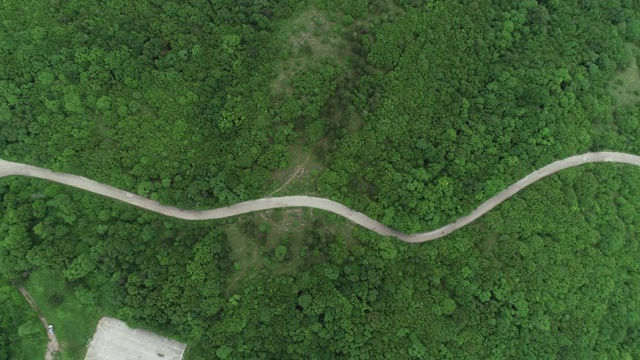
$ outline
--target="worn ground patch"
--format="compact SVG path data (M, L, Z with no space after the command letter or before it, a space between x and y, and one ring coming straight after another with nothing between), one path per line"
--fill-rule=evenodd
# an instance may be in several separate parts
M616 100L616 106L636 105L640 105L640 71L638 67L636 56L640 51L635 45L627 44L626 47L630 55L630 61L628 66L624 70L617 72L609 86L609 90Z
M290 195L315 195L315 183L309 180L315 180L315 178L309 179L311 172L317 173L325 169L318 156L314 151L316 146L320 147L324 144L317 144L310 148L303 145L302 140L288 147L288 151L291 157L290 165L283 169L278 169L272 173L272 181L276 184L281 184L267 195L270 197L276 197Z
M162 337L152 332L140 329L131 329L123 322L113 318L103 317L98 324L96 332L90 343L90 347L84 360L153 360L157 359L170 360L180 360L185 352L186 344Z
M321 12L313 7L303 12L286 27L280 35L284 43L281 63L277 67L277 76L271 87L276 94L285 93L290 93L292 89L290 83L291 79L299 72L303 70L313 61L317 61L326 57L335 57L346 49L346 43L337 32L336 24L332 22Z
M235 272L230 276L226 291L226 298L230 297L238 288L238 281L250 279L256 276L257 272L262 267L262 260L259 253L259 245L255 239L245 233L240 227L239 223L234 223L228 227L226 231L229 245L231 249L230 258L234 263ZM244 221L253 221L257 215L254 214L244 217L251 220Z

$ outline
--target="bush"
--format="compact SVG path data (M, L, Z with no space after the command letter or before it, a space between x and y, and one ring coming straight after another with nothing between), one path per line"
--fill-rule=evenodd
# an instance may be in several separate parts
M344 15L342 19L342 23L344 26L348 26L352 24L354 20L352 16L348 15Z
M77 287L74 293L80 304L87 305L93 305L97 304L98 295L97 294L82 286L78 286L80 287Z
M231 353L232 353L233 349L225 345L223 345L216 351L216 355L221 359L227 359Z
M52 294L47 300L48 305L53 308L56 308L60 306L64 301L64 296L59 294Z

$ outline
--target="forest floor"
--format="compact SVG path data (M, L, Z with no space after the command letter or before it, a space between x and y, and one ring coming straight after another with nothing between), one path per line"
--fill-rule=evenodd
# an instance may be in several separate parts
M522 189L539 180L558 171L588 163L603 162L614 162L640 166L640 156L615 152L598 152L579 155L556 161L533 172L509 187L483 203L469 215L461 217L456 221L433 231L408 235L393 229L365 215L334 201L322 198L303 196L290 196L252 200L225 207L204 211L187 210L161 205L157 202L86 178L74 175L54 172L50 170L29 165L0 160L0 176L20 175L44 179L68 185L112 198L148 210L164 215L187 220L202 220L226 218L252 212L279 208L294 207L315 208L331 212L344 217L383 236L393 236L403 241L413 243L429 241L441 238L460 228L465 226L489 211Z
M45 360L54 360L54 354L58 352L60 349L58 341L54 333L52 334L48 332L48 328L49 324L36 304L35 301L27 291L24 287L20 287L19 290L22 295L37 314L43 324L44 328L47 333L49 340L49 342L47 346L47 350L45 356Z

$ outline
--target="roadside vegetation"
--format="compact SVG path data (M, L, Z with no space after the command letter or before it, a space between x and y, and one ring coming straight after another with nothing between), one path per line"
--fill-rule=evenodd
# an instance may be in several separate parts
M48 340L46 330L37 315L21 295L17 288L7 279L0 276L0 360L20 360L43 359Z
M105 309L98 307L99 303L107 303L104 301L100 301L100 297L105 297L109 290L97 288L90 291L82 286L74 286L61 274L48 274L41 271L29 274L29 278L23 285L32 297L48 322L53 325L61 350L57 356L62 360L83 359L87 351L86 344L92 338L99 320L103 314L110 313Z
M0 157L85 176L167 204L193 209L212 208L258 197L303 194L331 198L405 232L427 231L451 222L526 174L557 159L588 151L611 150L640 154L640 120L637 59L640 42L640 5L631 1L454 1L368 0L131 2L121 1L44 2L27 0L0 3ZM38 358L46 344L46 334L26 331L33 318L14 285L23 283L58 330L63 359L80 358L100 315L109 315L190 344L188 359L285 358L489 359L564 358L640 358L640 280L638 227L640 170L621 165L599 164L563 171L524 190L474 224L434 243L412 245L375 235L333 215L306 209L274 210L217 221L189 222L161 217L130 206L45 181L14 177L0 179L0 294L7 306L0 307L0 359Z

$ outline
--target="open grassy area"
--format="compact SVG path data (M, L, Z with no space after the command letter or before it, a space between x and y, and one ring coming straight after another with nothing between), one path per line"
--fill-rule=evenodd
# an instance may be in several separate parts
M277 190L276 194L267 193L274 196L295 195L316 195L315 180L328 164L324 154L332 152L332 142L334 138L357 132L365 123L366 112L360 112L341 99L355 89L367 65L356 52L361 47L360 38L361 33L368 33L384 19L385 21L400 15L405 11L392 0L384 0L380 10L362 17L355 16L355 19L341 12L337 13L326 12L319 7L312 6L297 14L274 35L280 39L281 47L280 59L275 68L275 76L271 84L271 91L277 100L294 93L293 83L295 79L301 76L316 64L329 63L342 70L335 79L337 86L333 95L325 103L322 116L327 123L323 137L318 141L302 137L287 149L290 156L289 166L274 172L271 178L272 182L271 191ZM304 118L296 127L307 129L301 123L315 119ZM344 63L353 64L343 68Z
M31 272L29 279L24 286L34 299L48 322L54 326L61 349L59 359L63 360L67 359L72 360L83 359L87 351L86 344L93 335L99 320L105 314L102 308L80 304L73 291L64 281L62 274L49 274L42 271ZM64 298L58 306L52 306L50 299L58 294Z
M254 278L260 266L260 259L255 239L245 234L237 222L228 226L226 231L229 245L231 249L230 258L233 262L235 267L235 271L229 281L226 291L227 298L237 290L239 282L252 279Z
M287 149L291 155L291 160L290 165L283 169L278 170L273 173L272 178L273 182L277 183L278 187L268 194L275 197L290 195L312 195L316 194L315 180L317 176L324 168L313 147L310 149L300 144L296 144Z
M338 216L323 211L305 208L289 208L287 209L277 209L240 216L238 222L228 227L227 232L228 240L231 251L230 258L236 265L236 271L231 277L226 291L227 297L231 296L234 292L260 278L290 274L294 274L303 267L321 262L327 261L326 245L320 244L318 239L334 244L339 236L343 240L346 248L360 243L351 233L355 225Z
M610 83L609 89L616 101L616 106L620 107L628 105L640 105L640 71L638 67L636 55L640 55L640 49L636 46L628 43L626 47L629 54L630 60L628 66L623 70L618 72Z
M277 76L272 85L272 91L277 94L284 93L291 93L292 89L290 81L296 74L306 69L311 62L316 62L324 58L336 58L346 46L339 33L342 28L330 20L321 12L314 8L310 8L303 12L278 34L284 44L281 63L277 67Z
M277 209L243 216L234 224L228 227L227 234L231 252L230 257L236 267L236 271L231 277L226 291L227 297L231 295L245 284L251 283L261 273L268 276L289 273L311 260L303 258L305 243L305 229L309 227L308 221L303 217L304 209ZM277 261L276 251L279 246L287 246L286 256L282 259Z

